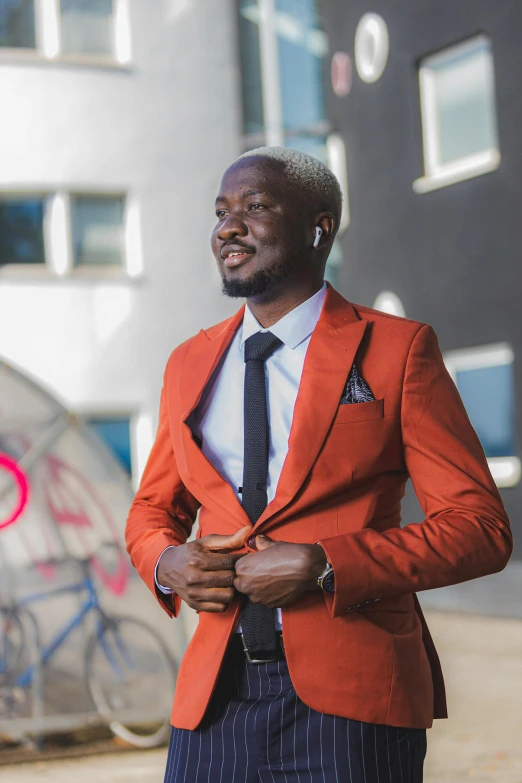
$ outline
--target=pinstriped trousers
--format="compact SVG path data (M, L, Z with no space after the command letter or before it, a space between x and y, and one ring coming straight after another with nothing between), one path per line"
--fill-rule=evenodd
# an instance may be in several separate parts
M422 783L424 758L426 751L426 731L371 724L319 713L304 704L294 690L285 661L258 665L247 664L238 639L233 639L226 656L216 689L202 724L194 731L172 728L164 783Z

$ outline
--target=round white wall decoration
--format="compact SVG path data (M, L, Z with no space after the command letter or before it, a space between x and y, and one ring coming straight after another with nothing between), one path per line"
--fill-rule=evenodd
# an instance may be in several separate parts
M387 25L382 17L374 13L366 13L361 18L358 24L355 37L355 59L357 71L361 79L367 83L374 83L382 76L388 60L389 52L389 37Z
M378 310L386 313L402 317L405 317L405 309L401 300L398 295L391 291L385 290L380 293L376 298L373 307Z

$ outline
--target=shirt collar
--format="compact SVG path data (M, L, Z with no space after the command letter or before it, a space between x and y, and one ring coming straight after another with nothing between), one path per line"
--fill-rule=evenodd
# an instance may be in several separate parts
M245 308L240 341L240 348L242 349L245 341L251 336L260 331L269 331L280 339L287 347L294 349L312 334L320 316L327 290L327 286L324 282L322 288L314 295L289 312L267 330L262 327L250 310L247 303Z

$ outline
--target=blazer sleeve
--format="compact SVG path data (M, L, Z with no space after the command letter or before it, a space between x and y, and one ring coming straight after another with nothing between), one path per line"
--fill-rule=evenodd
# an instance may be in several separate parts
M335 572L335 598L327 602L334 617L375 600L455 584L500 571L507 565L512 549L512 540L507 516L478 438L470 422L456 387L446 369L434 331L428 324L418 330L411 344L406 364L402 395L401 420L404 461L425 516L422 522L380 532L370 528L320 541Z
M169 616L178 616L182 600L176 594L166 595L157 589L155 581L155 567L160 556L167 547L185 543L190 534L199 506L198 502L185 487L179 475L171 440L168 405L167 374L165 374L161 395L158 431L137 492L130 509L127 521L125 534L127 549L133 566Z

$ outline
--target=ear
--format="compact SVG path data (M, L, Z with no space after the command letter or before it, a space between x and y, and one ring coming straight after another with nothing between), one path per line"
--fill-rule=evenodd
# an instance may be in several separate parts
M321 249L330 242L334 235L336 226L336 222L332 213L328 212L322 212L315 216L314 226L319 226L322 230L322 234L318 245L313 249Z

